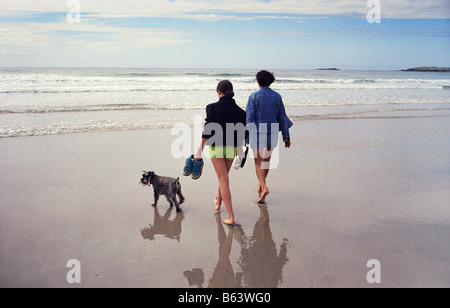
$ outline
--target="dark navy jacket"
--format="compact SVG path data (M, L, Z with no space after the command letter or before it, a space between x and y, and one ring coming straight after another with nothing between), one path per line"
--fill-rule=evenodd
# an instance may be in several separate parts
M205 127L202 137L210 140L205 144L212 146L233 146L237 147L242 145L246 132L245 128L246 124L246 112L236 104L234 99L226 97L222 97L218 102L211 104L206 107L206 112ZM222 129L222 140L212 140L216 133L216 129Z

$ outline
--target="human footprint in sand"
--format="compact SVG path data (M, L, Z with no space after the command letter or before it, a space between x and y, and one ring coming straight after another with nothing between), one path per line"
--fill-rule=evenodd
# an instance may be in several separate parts
M259 183L258 192L260 196L256 203L263 204L266 202L266 198L270 193L266 183L270 167L270 162L273 151L278 144L278 137L281 130L286 149L291 147L289 129L294 125L287 117L281 95L269 88L275 80L274 74L264 70L257 73L256 77L260 90L250 95L246 109L247 117L246 121L249 133L249 143L254 152L256 173Z
M242 144L245 138L246 113L238 106L233 98L234 96L233 86L230 81L224 80L219 83L217 87L217 93L220 100L213 104L208 105L206 109L207 116L202 138L202 143L194 157L196 161L202 161L202 153L205 145L210 145L210 155L219 183L218 195L214 200L216 211L220 211L223 202L230 217L223 222L228 225L236 225L232 202L229 179L229 173L237 153L237 147Z

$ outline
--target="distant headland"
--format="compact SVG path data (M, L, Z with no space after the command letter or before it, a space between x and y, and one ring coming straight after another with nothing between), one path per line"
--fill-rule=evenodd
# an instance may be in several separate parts
M417 68L412 68L404 70L401 71L410 72L450 72L450 68L448 67L415 67Z

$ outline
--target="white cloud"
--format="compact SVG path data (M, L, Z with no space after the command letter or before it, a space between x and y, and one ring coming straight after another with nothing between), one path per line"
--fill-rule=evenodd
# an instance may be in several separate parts
M0 48L2 51L2 56L18 56L43 55L50 51L56 54L64 54L68 55L74 53L88 55L100 55L124 52L132 50L144 50L175 45L184 43L190 40L190 34L180 31L168 29L156 29L136 28L114 27L98 25L91 25L87 23L76 24L62 23L28 23L24 24L2 24L0 30Z
M186 54L198 58L198 66L203 66L206 58L210 57L211 64L216 62L211 53L206 51L213 45L205 36L210 22L224 21L274 20L279 19L296 21L300 23L308 20L329 18L330 15L347 16L364 19L369 9L366 4L368 0L274 0L270 1L256 0L154 0L143 1L131 0L80 0L82 24L68 24L65 18L66 13L71 9L67 7L68 0L0 0L0 66L16 65L25 66L72 66L161 65L172 66L171 61L187 66L194 65ZM439 19L450 18L450 0L382 0L382 18L416 19L421 18ZM349 35L390 35L417 36L417 31L413 29L400 30L394 27L391 34L384 26L381 33L374 31L367 32L349 29L324 29L320 27L292 27L293 23L288 23L290 28L273 29L272 37L287 40L319 34L336 36ZM192 29L173 30L168 27L178 28L185 23L171 25L166 28L152 28L152 19L143 23L122 19L138 17L170 17L191 20L204 23L195 34ZM242 62L247 51L240 44L229 50L238 50L236 60ZM422 29L418 36L442 36L444 29L439 29L439 33ZM258 34L253 27L248 29L243 25L240 38L244 37L245 33ZM47 17L47 13L58 13ZM175 48L162 48L162 47L178 46ZM253 54L247 58L253 60ZM264 28L264 35L269 34ZM104 20L108 18L117 20ZM236 40L241 43L246 41Z
M174 17L182 19L187 19L196 21L201 22L214 22L224 20L247 21L254 20L273 19L296 20L301 22L308 19L312 19L312 17L280 16L261 15L245 16L239 15L221 14L207 13L203 14L199 14L193 13L189 14L185 13L187 14L168 15L164 17ZM135 14L107 14L89 13L87 14L83 14L83 19L90 18L94 19L103 18L121 19L124 18L136 18L143 17ZM154 15L153 17L162 17L160 16ZM323 18L321 17L314 17L315 18ZM150 15L145 17L151 17Z
M274 0L270 1L252 0L162 0L140 1L108 0L80 0L82 13L86 14L95 13L102 17L116 17L121 16L138 17L153 17L158 16L165 17L170 16L184 18L188 16L193 19L215 21L219 18L224 19L223 14L232 15L243 13L255 14L340 15L357 15L364 16L368 13L367 0ZM383 18L407 18L411 19L422 18L434 19L439 18L450 18L450 5L448 0L381 0ZM1 15L8 15L19 12L64 12L68 11L66 0L50 0L42 1L22 0L18 1L0 0Z

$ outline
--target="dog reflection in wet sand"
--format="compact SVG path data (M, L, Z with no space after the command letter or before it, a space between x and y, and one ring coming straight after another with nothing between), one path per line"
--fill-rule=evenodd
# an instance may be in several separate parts
M167 238L175 240L180 241L182 230L182 222L185 216L181 213L176 213L175 219L170 220L172 212L172 207L167 211L164 216L160 215L158 210L155 206L154 211L154 223L149 225L150 226L141 230L141 234L145 240L154 241L156 235L162 235Z

